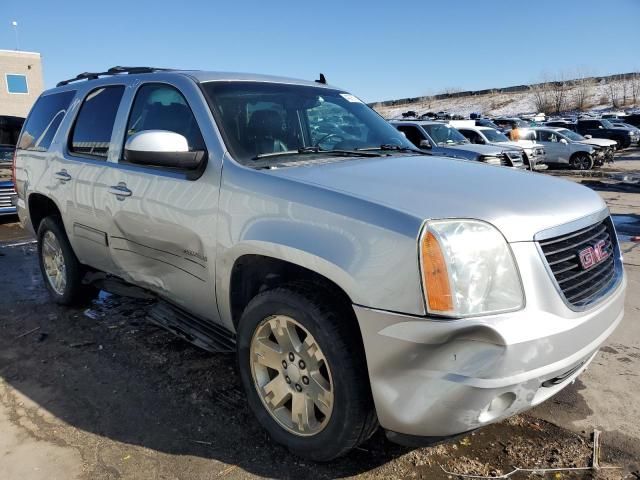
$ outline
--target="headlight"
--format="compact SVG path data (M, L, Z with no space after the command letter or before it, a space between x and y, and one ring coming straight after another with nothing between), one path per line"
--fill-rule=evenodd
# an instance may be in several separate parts
M421 237L420 251L423 285L428 312L432 314L454 317L476 316L520 309L524 306L524 296L521 282L510 247L500 232L488 223L475 220L437 220L427 222Z
M494 156L484 155L480 157L480 161L489 164L494 165L498 165L498 166L502 165L502 160L498 157Z

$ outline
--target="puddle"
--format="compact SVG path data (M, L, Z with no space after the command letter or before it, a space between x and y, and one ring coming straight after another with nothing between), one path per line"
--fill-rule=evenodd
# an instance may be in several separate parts
M612 219L616 229L619 241L624 242L632 242L632 237L640 236L640 216L632 215L620 215L612 214Z

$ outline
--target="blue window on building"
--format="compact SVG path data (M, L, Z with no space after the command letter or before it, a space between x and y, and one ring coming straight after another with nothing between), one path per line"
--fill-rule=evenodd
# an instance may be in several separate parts
M28 94L28 88L27 79L25 75L15 74L6 74L7 87L8 93Z

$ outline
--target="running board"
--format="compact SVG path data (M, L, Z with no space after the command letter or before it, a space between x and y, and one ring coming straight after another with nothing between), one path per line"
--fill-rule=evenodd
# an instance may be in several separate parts
M235 335L223 327L206 320L201 319L163 300L158 300L150 309L148 315L148 319L173 333L179 337L205 350L215 353L231 353L236 351L236 344Z

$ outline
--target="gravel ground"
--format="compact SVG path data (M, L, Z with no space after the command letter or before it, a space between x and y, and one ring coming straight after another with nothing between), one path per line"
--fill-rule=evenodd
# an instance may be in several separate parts
M520 468L586 467L592 463L592 427L603 428L601 463L623 469L547 474L547 478L640 478L640 439L638 415L619 412L600 414L599 405L584 393L634 399L640 391L637 383L611 382L587 371L579 381L527 415L521 415L431 448L409 449L389 443L381 432L346 457L322 466L302 461L270 442L249 412L238 381L233 355L211 355L176 338L146 321L147 303L104 294L86 309L62 308L51 303L41 282L33 244L25 243L25 234L8 218L0 228L0 450L0 479L149 479L278 478L456 478L446 473L495 476ZM601 191L615 213L638 216L640 206L633 194L607 189ZM611 377L622 367L638 373L640 350L630 363L620 362L608 348L618 352L621 348L611 344L597 360ZM627 152L629 159L613 164L617 171L633 171L638 152ZM630 242L627 269L639 278L633 248ZM628 310L625 324L639 320L637 308ZM633 348L639 338L622 339L615 342ZM603 418L621 419L620 426L608 428ZM520 472L512 478L541 478L534 473ZM578 182L586 179L560 172ZM625 422L632 427L620 437Z

